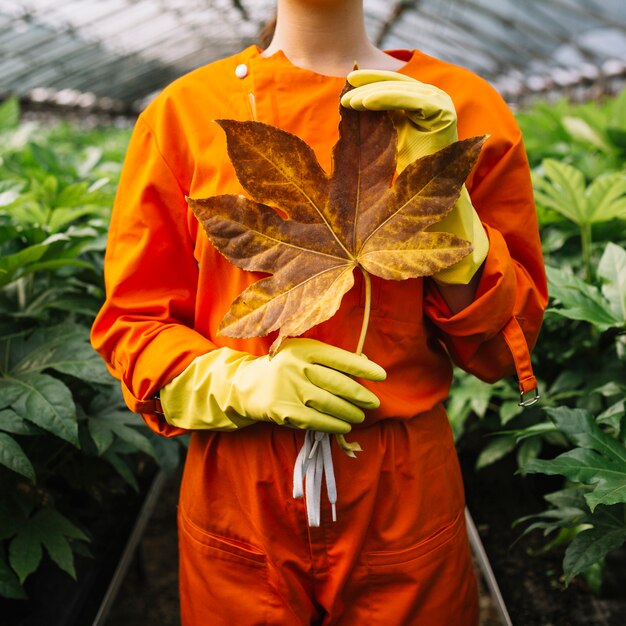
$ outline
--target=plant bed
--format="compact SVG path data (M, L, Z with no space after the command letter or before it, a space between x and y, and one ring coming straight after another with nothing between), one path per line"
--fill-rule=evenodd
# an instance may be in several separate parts
M85 626L98 623L97 618L106 612L105 603L109 603L113 587L124 574L119 563L129 564L126 553L134 550L135 545L129 545L129 538L133 533L140 519L145 518L154 502L155 488L160 488L163 474L158 472L154 463L148 463L139 468L136 475L139 486L139 492L131 491L127 486L109 494L99 506L85 503L84 511L78 520L91 540L88 548L91 556L78 554L75 559L76 581L60 570L49 558L45 558L38 570L28 578L24 586L29 599L23 600L0 599L0 626Z
M513 522L520 517L545 510L544 495L560 488L562 484L561 478L537 475L523 477L515 474L517 468L514 457L510 455L477 472L474 467L480 451L484 446L480 430L475 430L465 435L459 443L459 456L464 476L467 504L480 535L514 626L622 626L626 621L626 552L623 548L608 555L601 595L594 594L581 576L575 578L566 589L562 577L564 547L541 554L537 554L547 542L539 533L532 533L513 545L523 532L521 527L512 528Z

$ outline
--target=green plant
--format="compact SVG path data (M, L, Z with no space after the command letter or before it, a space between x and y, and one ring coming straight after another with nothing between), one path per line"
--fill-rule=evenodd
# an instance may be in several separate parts
M0 597L25 598L23 583L41 564L44 551L64 571L75 577L74 553L85 553L90 534L84 523L89 514L96 514L108 494L138 487L136 474L147 455L168 466L177 463L178 448L165 445L149 432L139 417L126 410L118 387L89 343L89 327L103 299L103 260L109 213L129 133L125 130L95 130L86 132L66 123L46 130L36 125L19 123L19 111L15 100L0 106L0 376Z
M542 163L540 168L534 172L533 179L536 200L540 213L540 222L545 228L557 221L553 216L548 215L546 211L554 211L577 226L579 230L582 254L582 263L586 281L592 280L593 271L592 262L592 225L626 218L626 172L609 172L601 175L587 186L582 172L575 167L546 158Z
M549 506L544 512L522 518L515 523L532 522L525 533L542 528L545 535L556 533L556 538L547 544L546 550L566 544L563 566L566 585L578 574L583 574L592 588L598 591L601 585L603 564L607 553L620 547L626 540L626 387L623 381L626 359L626 249L609 242L598 264L596 276L601 285L590 284L567 271L549 267L548 273L553 301L549 315L588 325L596 342L588 342L587 364L578 364L578 370L570 373L568 402L578 408L563 406L544 409L551 421L506 433L508 437L520 442L539 441L540 437L559 435L564 436L566 451L551 459L530 458L520 464L520 472L560 475L567 479L567 489L545 496Z
M581 107L562 103L538 105L520 117L530 160L535 166L533 177L542 239L546 260L550 300L541 334L532 356L542 398L540 403L522 411L514 407L515 383L509 380L490 386L466 382L465 374L458 375L449 404L449 412L467 423L455 432L475 429L488 436L475 464L479 469L515 452L520 471L561 475L566 488L546 496L547 510L524 518L517 523L530 523L524 534L539 529L552 536L545 549L565 549L564 571L566 583L580 573L595 590L600 588L605 554L620 545L624 529L623 502L591 504L585 499L598 479L597 468L590 466L577 478L552 460L585 448L571 431L571 411L591 419L603 437L610 437L619 450L624 450L624 377L626 358L626 181L623 156L626 145L626 117L622 115L626 102L626 91L617 98ZM591 541L604 533L605 542Z
M545 511L519 519L516 523L531 522L523 534L540 529L547 535L556 532L556 537L547 547L566 544L563 567L566 585L578 574L583 573L598 591L602 578L595 576L597 567L602 567L606 555L626 542L626 447L624 443L624 424L620 424L626 415L623 398L626 387L621 385L619 411L615 404L610 414L595 418L587 411L563 407L546 410L554 426L565 435L574 447L551 460L533 459L522 467L522 473L540 473L563 476L569 480L568 488L545 496L550 507Z
M536 167L543 159L552 158L574 166L582 170L588 180L594 179L604 172L623 169L626 152L626 131L623 126L626 115L626 89L616 97L608 97L599 102L595 101L583 104L573 104L564 99L551 103L539 101L516 116L522 131L531 166Z

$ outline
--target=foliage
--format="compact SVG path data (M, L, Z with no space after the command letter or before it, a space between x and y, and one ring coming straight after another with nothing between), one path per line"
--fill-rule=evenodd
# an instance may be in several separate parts
M592 281L593 270L592 225L603 224L626 219L626 171L603 173L586 186L583 172L572 166L546 158L534 173L533 179L536 199L540 213L540 222L544 230L552 232L559 227L559 215L577 226L580 239L584 277L588 282ZM624 234L624 225L618 225L616 229ZM547 255L549 261L551 255Z
M528 109L518 114L517 119L523 134L531 166L536 167L547 157L576 167L582 170L586 179L593 180L606 172L623 169L623 165L626 154L626 131L624 127L626 116L626 91L622 91L617 97L607 98L600 102L594 101L583 104L572 104L564 99L554 103L538 102Z
M260 336L279 329L275 350L284 336L296 336L331 317L338 310L342 297L352 286L354 268L385 279L398 280L430 275L457 262L470 252L469 243L449 233L425 231L449 212L478 156L484 137L457 142L439 152L411 163L395 180L397 135L387 112L359 112L341 107L339 138L333 150L333 173L325 173L310 147L295 135L258 122L219 121L227 136L229 155L241 184L254 200L241 195L223 195L189 202L216 248L238 267L272 274L251 285L236 299L218 331L232 337Z
M626 453L625 398L626 344L626 140L626 91L610 101L580 105L540 103L518 116L530 160L547 271L550 300L540 338L532 356L542 398L541 403L521 412L508 407L514 383L508 380L481 392L483 412L469 411L483 421L471 427L492 433L476 464L481 467L515 451L520 471L561 475L565 489L545 497L549 508L518 523L531 522L524 534L539 529L554 536L545 549L567 546L563 565L566 583L581 573L592 587L599 589L605 554L619 547L626 538L622 475ZM467 375L459 374L449 405L454 406L458 396L463 397ZM456 429L460 437L463 433L463 422Z
M535 459L527 463L522 469L526 473L560 474L572 481L591 486L584 496L592 514L599 504L609 505L626 502L626 449L620 440L604 431L589 412L579 409L571 409L564 407L546 411L558 429L565 434L569 441L577 447L563 453L551 460Z
M551 459L530 458L519 465L523 473L558 474L567 479L568 495L583 494L585 503L574 527L560 495L548 499L548 511L526 518L544 520L544 526L533 525L528 529L543 528L546 533L571 528L566 535L569 541L563 564L566 584L580 572L592 581L590 573L602 565L607 552L619 548L626 539L626 518L623 513L626 499L626 387L623 374L626 369L625 335L626 325L626 249L609 241L597 265L593 283L589 283L567 270L549 267L548 273L552 304L547 313L547 322L558 320L570 330L569 345L578 344L566 351L569 361L566 365L563 358L555 365L560 366L561 407L552 397L544 408L552 424L540 421L532 426L507 433L517 441L537 441L537 452L542 449L541 437L546 433L564 435L566 451Z
M536 529L543 529L545 535L556 532L558 537L563 529L572 529L569 535L570 542L566 549L563 564L566 583L595 565L603 562L608 552L618 548L626 541L626 447L620 422L624 421L623 393L626 387L622 387L621 410L612 412L610 419L596 419L587 411L562 407L547 411L556 428L564 434L574 447L551 460L535 459L530 461L521 468L524 473L540 473L561 475L570 480L569 488L546 496L550 508L544 512L524 518L517 522L533 521L524 534Z
M125 130L108 129L86 132L65 123L46 130L32 123L20 123L17 103L12 100L0 106L0 372L0 597L25 598L22 582L40 566L44 551L62 570L75 577L74 552L84 552L89 536L80 525L87 509L99 507L107 492L123 490L126 483L137 489L136 471L139 454L175 462L176 451L156 452L153 437L138 417L125 410L118 386L89 344L89 327L103 299L103 258L109 213L129 133Z

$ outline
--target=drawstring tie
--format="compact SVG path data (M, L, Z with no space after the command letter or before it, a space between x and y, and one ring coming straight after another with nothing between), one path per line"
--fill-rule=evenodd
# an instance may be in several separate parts
M336 509L337 491L332 456L330 438L329 434L323 432L306 430L304 442L298 454L294 467L293 498L302 498L306 494L305 500L309 527L320 527L321 505L321 492L322 478L325 474L325 479L328 499L332 508L332 520L336 522Z

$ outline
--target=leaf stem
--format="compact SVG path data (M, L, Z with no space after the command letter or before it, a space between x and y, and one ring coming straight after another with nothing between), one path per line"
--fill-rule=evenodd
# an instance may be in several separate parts
M356 351L357 354L362 354L366 335L368 329L371 305L371 280L368 272L361 267L359 268L363 276L365 287L365 299L364 312L361 332Z
M26 295L26 277L22 275L16 282L16 287L18 303L18 309L21 313L26 307L27 296Z
M356 352L356 354L362 354L369 323L371 304L371 280L368 272L360 267L363 277L365 286L365 297L364 312L361 331ZM349 456L355 458L357 451L363 451L358 442L348 443L343 434L337 434L336 439L342 450Z

